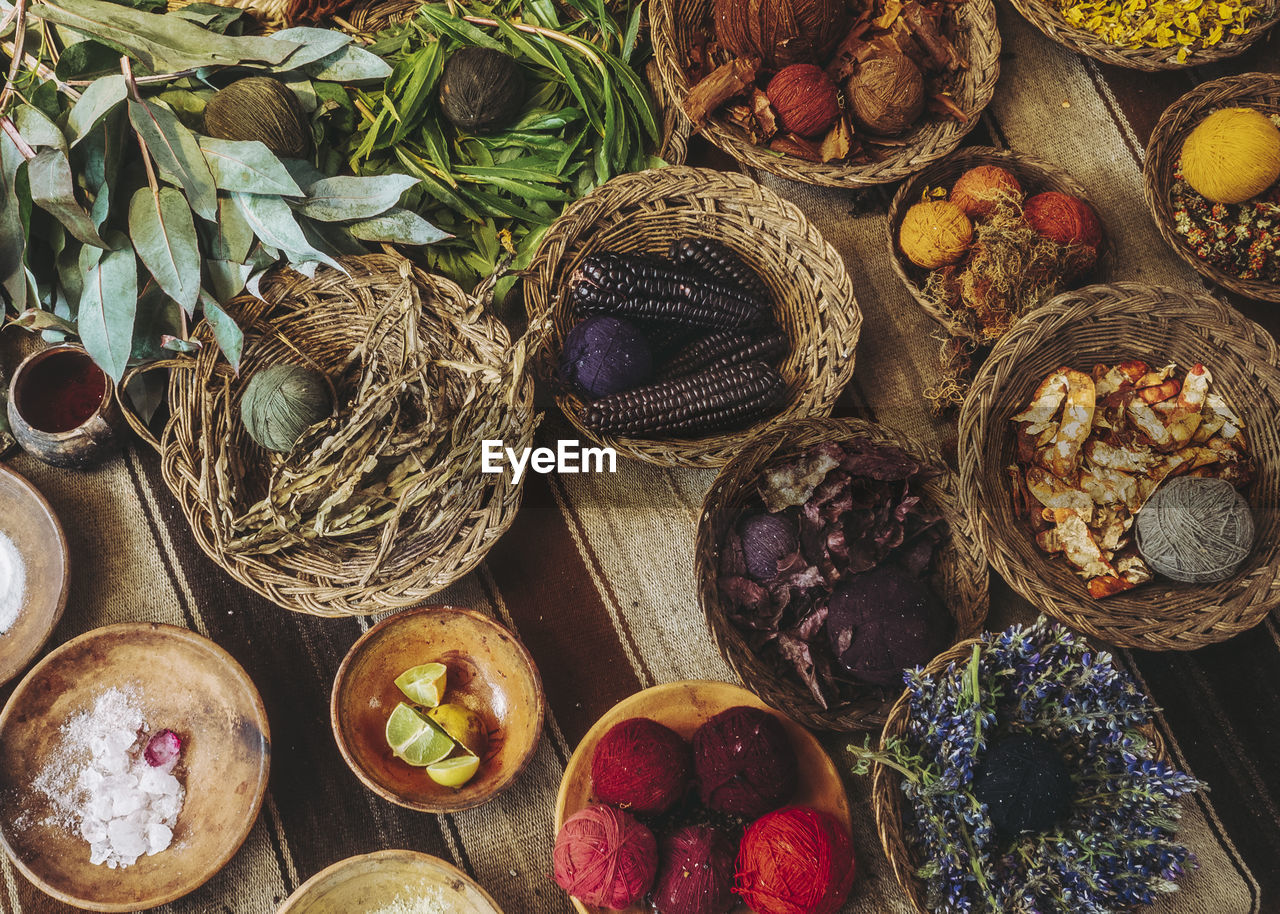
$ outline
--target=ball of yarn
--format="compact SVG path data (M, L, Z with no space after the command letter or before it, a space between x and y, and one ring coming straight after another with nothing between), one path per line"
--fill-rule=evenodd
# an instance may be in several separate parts
M1209 115L1188 135L1181 150L1183 177L1194 190L1210 201L1231 204L1244 202L1262 193L1280 178L1280 130L1266 115L1255 109L1238 107L1218 110Z
M1023 189L1016 176L1008 170L995 165L981 165L970 169L961 175L954 184L948 199L960 208L971 220L989 218L1002 198L1021 203L1024 197Z
M744 558L748 573L758 581L769 581L778 577L779 562L799 548L798 534L795 522L776 514L763 513L749 516L742 521L739 527Z
M701 799L708 808L754 819L785 804L795 791L798 778L798 764L795 751L783 725L773 713L757 708L741 706L725 710L703 723L693 735L694 764Z
M570 894L588 904L618 910L626 909L645 895L653 883L658 863L657 842L652 832L628 813L609 806L591 805L567 819L556 838L553 853L555 881Z
M987 806L989 818L1000 835L1010 837L1027 832L1044 832L1051 828L1069 808L1072 796L1071 778L1066 763L1055 747L1042 737L1030 734L1020 734L1007 737L989 746L974 778L973 791L976 798Z
M959 206L947 201L930 201L915 204L905 214L899 233L899 245L904 255L915 264L926 269L936 269L956 262L961 259L971 243L973 235L972 223Z
M652 370L652 350L646 337L632 323L610 316L594 316L580 322L568 333L562 350L560 370L562 379L590 397L600 397L641 386L649 380Z
M1255 528L1248 503L1232 484L1222 479L1191 477L1179 477L1165 483L1146 503L1136 517L1136 541L1140 554L1155 571L1179 582L1206 583L1221 581L1233 575L1252 550Z
M830 914L839 909L847 897L855 876L855 864L850 838L842 824L828 813L805 807L791 806L766 815L748 827L739 846L734 890L756 914Z
M1091 206L1078 198L1056 191L1050 191L1031 196L1024 205L1024 218L1039 235L1064 246L1079 245L1096 249L1103 239L1101 225Z
M660 844L660 865L652 894L652 907L656 914L726 914L736 906L736 899L732 892L738 843L727 832L711 826L690 825L679 829L663 838Z
M330 416L331 408L329 389L319 373L298 365L284 364L269 367L253 373L242 395L240 406L241 418L250 437L262 447L279 452L289 452L308 427Z
M592 775L595 794L601 801L625 807L639 813L659 813L668 810L682 797L689 785L691 768L689 745L682 737L662 724L647 718L630 718L613 726L598 742L592 760Z

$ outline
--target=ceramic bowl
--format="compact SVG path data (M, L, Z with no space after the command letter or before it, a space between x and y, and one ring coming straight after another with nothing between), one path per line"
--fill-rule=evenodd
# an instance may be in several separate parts
M386 850L340 860L312 877L296 890L278 910L276 914L367 914L401 900L410 904L416 897L438 902L441 909L456 914L503 914L496 903L476 882L455 867L433 856L409 850Z
M12 433L24 450L47 463L63 468L90 469L120 450L125 423L115 398L116 384L93 363L83 347L75 344L63 344L34 352L21 362L11 378L7 410ZM73 427L45 426L36 406L69 372L88 372L101 381L102 395L95 408Z
M768 711L781 721L797 754L799 785L789 804L808 806L831 814L844 825L847 832L852 832L851 814L846 792L835 764L812 734L797 722L767 705L753 693L738 685L716 681L687 680L651 687L622 700L600 718L580 741L565 770L556 799L555 828L558 834L565 820L586 806L599 802L594 792L591 774L591 763L597 743L615 724L633 717L649 717L689 740L701 724L722 711L739 706L748 706ZM607 909L587 905L575 898L570 898L574 909L581 914L607 914ZM639 903L625 910L624 914L647 914L648 909ZM739 905L732 914L749 914L746 905Z
M125 623L92 630L55 649L25 676L0 713L0 841L23 874L47 895L79 908L107 912L139 911L180 898L203 884L229 861L246 838L258 814L267 784L270 750L268 723L258 691L238 662L213 642L186 629L155 623ZM90 710L99 694L114 688L127 692L140 708L149 729L173 729L184 742L177 774L187 790L170 848L117 870L91 864L88 843L76 832L50 820L56 811L36 780L76 757L65 749L60 728L76 715Z
M357 777L379 796L404 807L434 813L452 812L477 807L510 786L532 758L542 733L545 704L540 676L527 650L513 633L479 612L451 607L428 607L396 613L381 622L354 643L337 672L331 698L331 723L339 750ZM405 670L431 661L447 666L445 702L461 704L480 715L490 734L477 775L457 789L438 785L424 771L395 758L385 739L386 720L399 701L408 701L393 681Z
M0 533L12 541L22 558L24 584L22 597L17 616L0 636L0 686L15 677L39 651L52 633L61 616L66 603L69 577L69 562L67 544L60 523L41 493L26 478L0 464Z

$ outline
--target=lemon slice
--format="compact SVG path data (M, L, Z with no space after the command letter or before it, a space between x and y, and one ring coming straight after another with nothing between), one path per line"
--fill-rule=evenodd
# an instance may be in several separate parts
M434 707L438 705L445 691L447 669L442 663L432 662L411 668L400 674L394 681L395 685L412 701L423 706Z
M406 703L399 702L389 717L385 732L386 740L394 755L410 765L417 767L428 766L443 759L454 750L456 743L435 723Z
M477 772L480 762L479 758L473 755L464 755L436 762L427 766L427 774L438 784L448 787L460 787L469 781Z
M487 727L480 716L470 709L458 704L446 703L430 709L426 715L436 723L458 743L472 754L478 756L483 755L488 741Z

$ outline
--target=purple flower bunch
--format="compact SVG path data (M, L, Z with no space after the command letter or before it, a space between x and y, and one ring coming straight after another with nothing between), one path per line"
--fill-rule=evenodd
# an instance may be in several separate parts
M1023 914L1109 914L1154 901L1161 894L1176 890L1175 881L1194 860L1188 850L1173 839L1181 809L1177 799L1203 786L1155 755L1155 747L1143 731L1152 722L1151 704L1128 674L1116 667L1109 653L1093 651L1063 627L1042 618L1032 625L983 636L966 663L952 663L940 675L927 675L920 669L906 671L909 717L904 737L891 739L881 751L851 745L856 773L866 773L876 761L903 773L901 787L908 801L907 840L920 865L916 874L926 883L926 904L937 914L1012 912ZM1066 763L1073 783L1070 808L1050 831L1009 837L998 834L972 788L987 747L995 740L1017 734L1035 735L1051 743Z

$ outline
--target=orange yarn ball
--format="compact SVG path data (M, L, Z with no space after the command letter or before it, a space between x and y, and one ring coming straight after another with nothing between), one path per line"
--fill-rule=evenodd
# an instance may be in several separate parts
M1082 200L1060 192L1050 191L1028 198L1024 207L1024 218L1041 236L1065 246L1080 245L1096 249L1102 240L1102 231L1100 223L1092 208Z
M1006 197L1020 203L1024 196L1021 184L1013 173L1001 167L990 165L981 165L970 169L961 175L954 184L949 196L950 201L960 207L970 219L983 219L992 215L999 200Z
M768 814L749 826L743 836L739 849L734 890L756 914L832 914L841 907L847 897L855 877L855 863L850 839L842 824L830 814L807 807L790 806Z

